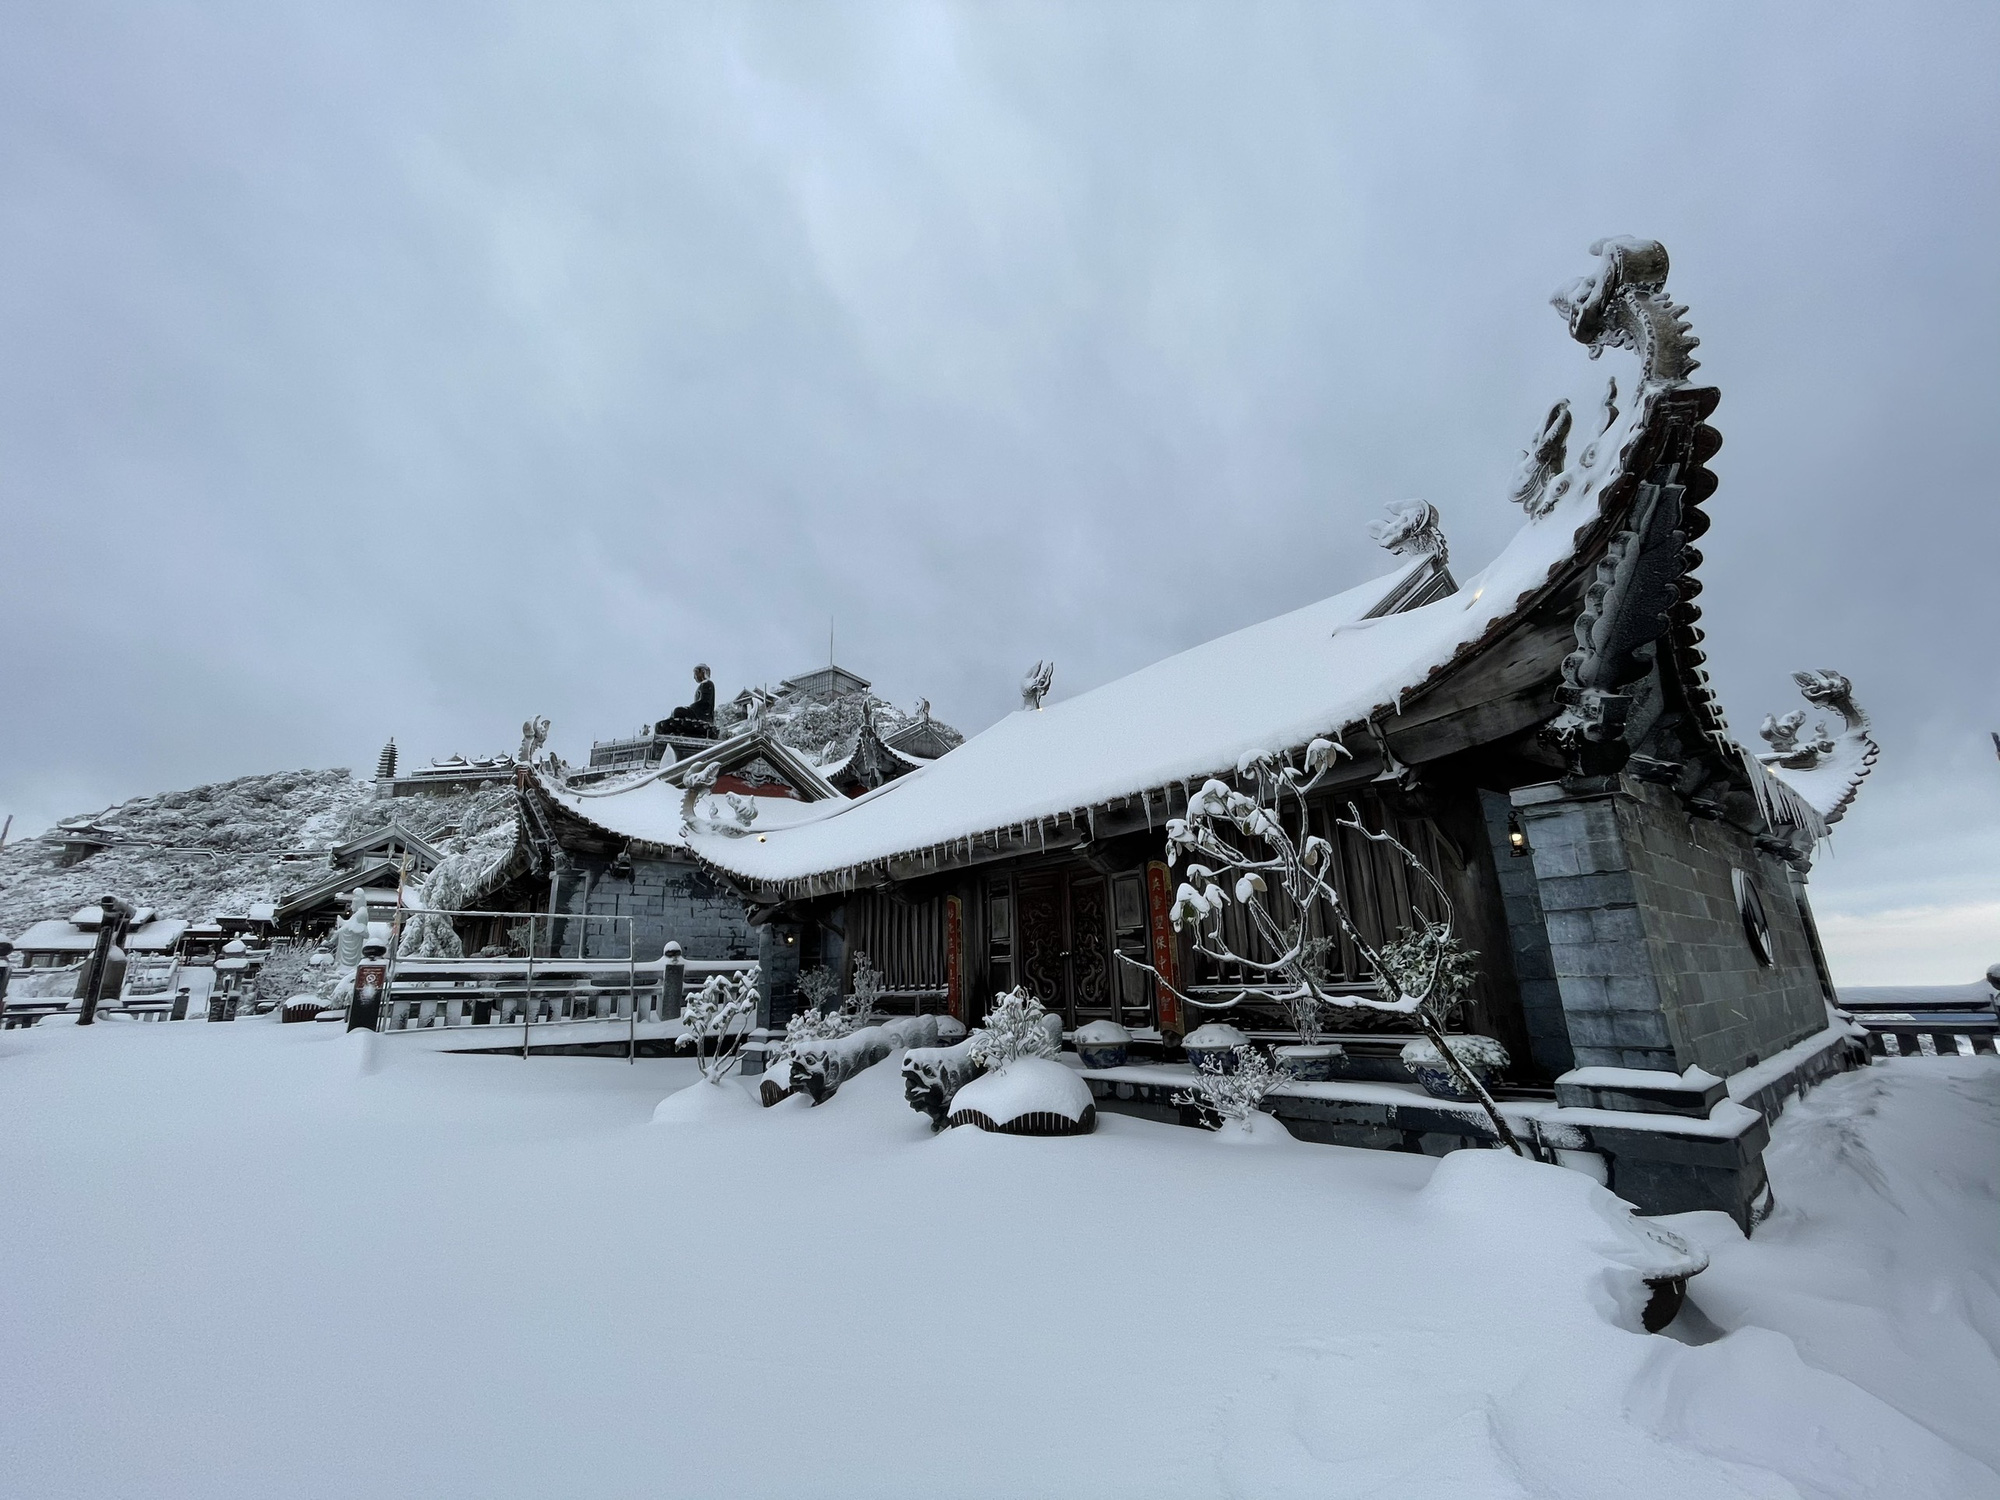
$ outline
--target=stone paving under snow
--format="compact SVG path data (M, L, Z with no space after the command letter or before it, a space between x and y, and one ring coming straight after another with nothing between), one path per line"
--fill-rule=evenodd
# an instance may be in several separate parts
M1089 1138L1034 1141L959 1129L935 1138L901 1100L892 1058L819 1107L756 1108L739 1084L690 1094L691 1062L449 1056L321 1026L229 1025L41 1027L0 1040L0 1486L9 1496L848 1496L1945 1497L2000 1496L2000 1064L1989 1058L1899 1060L1832 1081L1786 1114L1770 1154L1780 1210L1748 1243L1718 1214L1670 1221L1714 1255L1673 1338L1637 1333L1609 1197L1579 1175L1486 1153L1427 1158L1215 1137L1110 1115Z

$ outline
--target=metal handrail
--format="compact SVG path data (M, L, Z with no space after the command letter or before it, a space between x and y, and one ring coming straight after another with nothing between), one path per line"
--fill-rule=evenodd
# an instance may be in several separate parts
M522 1055L524 1062L530 1054L530 1031L535 1013L534 969L538 912L426 908L421 909L450 919L491 917L526 918L528 931L522 1007ZM553 913L547 915L552 937L556 921L623 923L627 934L626 975L626 1006L628 1014L628 1062L636 1062L637 987L636 918L623 914ZM401 904L399 899L398 919L392 932L388 969L384 979L382 1004L392 1005L400 958ZM384 1017L378 1010L376 1030L380 1031Z

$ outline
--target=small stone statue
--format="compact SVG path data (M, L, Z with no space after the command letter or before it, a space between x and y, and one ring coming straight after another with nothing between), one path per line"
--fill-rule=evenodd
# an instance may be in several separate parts
M364 961L369 940L370 924L365 890L357 888L349 895L350 913L334 929L329 938L332 972L329 999L331 1004L344 1007L352 1001L356 968Z

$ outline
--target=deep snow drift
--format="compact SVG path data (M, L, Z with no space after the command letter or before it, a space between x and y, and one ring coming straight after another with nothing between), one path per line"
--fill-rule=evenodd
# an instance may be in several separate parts
M1986 1058L1895 1061L1827 1084L1781 1121L1770 1161L1782 1208L1749 1243L1719 1214L1669 1221L1714 1255L1676 1340L1634 1332L1610 1199L1584 1177L1483 1152L1434 1161L1263 1139L1244 1144L1109 1115L1093 1137L1049 1140L930 1130L902 1101L893 1057L822 1105L759 1109L739 1082L661 1101L694 1078L693 1062L449 1056L319 1026L232 1025L41 1027L0 1040L0 1390L0 1469L10 1496L1216 1496L1576 1497L2000 1496L1992 1412L2000 1402L2000 1066Z

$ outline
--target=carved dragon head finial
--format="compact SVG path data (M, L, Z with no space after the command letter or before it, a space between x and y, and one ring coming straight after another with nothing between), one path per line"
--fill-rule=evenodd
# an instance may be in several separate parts
M1021 687L1023 708L1039 710L1052 682L1055 666L1054 660L1038 660L1034 667L1022 678Z
M1391 503L1385 508L1385 519L1369 523L1368 534L1376 544L1398 556L1433 557L1441 565L1448 561L1448 544L1441 528L1439 514L1435 506L1419 498Z
M552 723L546 716L531 718L523 723L522 739L517 759L522 764L531 764L546 743Z
M1832 825L1844 815L1879 756L1879 748L1869 731L1869 718L1853 700L1851 681L1836 671L1795 672L1792 677L1809 705L1838 714L1843 724L1838 737L1829 733L1826 724L1815 724L1810 738L1801 738L1808 714L1797 709L1780 716L1766 716L1759 732L1771 749L1756 758L1780 773Z
M1589 347L1594 359L1607 347L1630 349L1639 355L1645 385L1681 385L1698 366L1691 353L1699 343L1684 316L1687 307L1675 304L1664 291L1669 269L1668 253L1657 241L1620 236L1596 240L1590 250L1602 259L1594 274L1578 278L1552 295L1551 304L1566 316L1572 336Z

